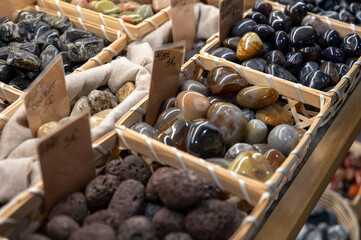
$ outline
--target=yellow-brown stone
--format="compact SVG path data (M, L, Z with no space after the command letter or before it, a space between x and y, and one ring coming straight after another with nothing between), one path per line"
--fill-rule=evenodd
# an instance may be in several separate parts
M118 103L118 104L125 100L135 89L135 86L133 82L128 82L124 85L117 91L116 96Z
M276 103L273 103L273 104L261 109L257 110L256 115L256 119L258 119L262 121L266 124L268 125L275 126L282 124L284 124L293 125L293 121L291 113L286 110Z
M251 86L241 90L237 95L237 102L241 107L246 108L257 109L265 107L277 101L279 95L276 89L275 89L271 87L263 86Z
M256 33L252 32L247 32L241 39L237 47L237 58L242 61L245 61L252 58L259 56L263 51L263 45L262 41L258 35Z
M54 131L62 125L57 122L53 121L46 123L40 126L36 134L38 138L39 138L48 134Z
M271 167L265 157L261 153L254 151L245 151L241 153L232 161L232 162L228 168L228 170L234 171L235 172L263 182L267 181L271 176L273 173Z

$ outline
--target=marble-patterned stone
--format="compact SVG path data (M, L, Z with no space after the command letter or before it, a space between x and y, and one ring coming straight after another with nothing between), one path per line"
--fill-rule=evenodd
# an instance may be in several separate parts
M290 113L279 105L280 104L275 103L271 105L261 109L257 110L256 115L256 119L258 119L262 121L266 124L271 126L275 126L283 124L289 124L289 125L293 124L293 121L291 113Z
M165 126L168 125L169 122L175 118L180 114L182 113L182 110L181 110L177 108L172 107L165 110L158 116L157 121L155 125L155 129L159 131L160 130Z
M265 123L260 120L257 119L253 119L247 123L247 129L246 134L245 141L250 144L264 143L266 141L268 134L268 129Z
M230 147L236 143L242 141L246 132L246 126L247 124L246 119L242 111L236 106L232 104L223 102L219 102L214 104L208 109L207 116L208 121L218 127L224 138L226 146Z
M252 86L242 89L237 95L237 102L241 107L246 108L257 109L265 107L272 104L277 101L279 95L276 89L272 88L273 87L261 86Z
M193 91L189 90L190 91L184 91L178 94L176 99L175 106L175 107L180 109L192 120L199 118L203 118L206 117L207 112L210 105L209 101L206 96L198 92Z
M269 144L271 148L279 150L284 156L288 156L291 151L296 147L299 141L299 135L296 129L293 127L289 125L285 124L281 124L281 125L276 126L270 133L268 137L268 144Z
M170 121L162 129L157 132L154 138L164 143L164 144L172 146L184 151L186 150L187 136L189 129L191 125L191 120L188 116L183 113L182 113Z
M261 153L253 151L245 151L238 155L232 162L228 169L235 172L260 181L264 182L268 180L271 176L273 172L269 164L265 158Z
M226 149L224 138L222 134L216 126L211 123L207 121L195 121L191 126L188 133L187 138L187 152L195 156L202 158L223 157Z
M217 95L222 95L232 93L236 93L240 90L249 85L246 79L233 69L229 67L216 67L211 70L208 75L208 79L207 80L210 85L212 93L212 94Z
M155 137L156 131L153 127L148 124L144 122L140 122L135 124L131 127L131 130L133 130L139 133L147 136L151 138Z

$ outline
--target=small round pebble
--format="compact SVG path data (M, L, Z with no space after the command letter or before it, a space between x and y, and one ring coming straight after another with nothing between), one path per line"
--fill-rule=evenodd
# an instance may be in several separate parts
M142 157L133 155L128 155L130 156L125 157L123 162L120 166L120 175L119 175L121 180L134 179L141 182L144 185L146 185L148 181L152 174L149 166L144 160Z
M87 200L88 207L91 212L98 211L96 210L107 208L108 204L111 199L113 194L119 185L119 180L117 176L116 176L108 174L105 175L101 175L92 180L87 186L85 191L85 195Z
M154 240L156 237L156 233L154 227L153 229L152 223L149 219L143 216L135 216L128 219L121 224L118 231L118 239L121 240L133 240L137 239L148 240Z
M119 176L120 174L120 169L121 161L119 159L115 159L111 161L106 165L105 169L105 173L107 174L116 175L114 176Z
M117 239L116 234L112 227L109 226L101 223L91 223L93 224L83 226L83 227L77 230L70 236L69 240L97 240L102 239L111 240L115 240Z
M176 170L169 173L162 177L162 181L158 182L155 186L157 192L159 197L164 205L169 208L173 210L185 210L196 205L200 203L205 193L205 190L203 186L203 181L194 171L188 170Z
M217 240L226 239L231 233L233 226L234 217L235 215L234 208L229 204L217 199L212 199L204 201L197 207L191 210L186 217L186 224L185 222L186 231L191 235L193 239L198 240Z
M66 240L73 232L79 228L79 226L77 222L76 222L71 218L65 215L61 215L53 217L48 223L47 222L46 229L47 234L51 239L56 240Z
M114 211L116 211L124 217L127 218L131 217L141 212L144 202L145 189L144 186L141 182L131 179L130 179L121 183L115 192L109 204L108 208Z
M182 212L173 211L165 207L164 207L159 211L157 212L152 221L153 227L155 228L157 236L159 239L163 239L168 233L175 232L184 231L185 227L185 216Z
M169 233L164 239L165 240L192 240L191 236L188 234L184 232L171 232L173 233Z
M83 193L79 192L78 192L71 194L64 198L58 202L56 204L51 211L49 215L49 219L51 219L56 216L59 215L66 215L70 217L76 221L76 222L81 223L86 216L88 211L87 205L86 203L86 199Z
M88 225L93 223L95 222L99 222L110 226L114 228L113 229L117 231L119 227L119 226L125 219L123 216L116 212L109 209L104 209L102 210L96 211L96 212L92 214L87 216L84 221L84 225Z

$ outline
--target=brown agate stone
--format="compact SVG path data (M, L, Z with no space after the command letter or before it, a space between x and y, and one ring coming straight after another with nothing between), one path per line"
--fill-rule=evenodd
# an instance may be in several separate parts
M279 95L277 91L274 88L265 86L251 86L241 90L237 95L237 102L241 107L254 109L255 108L262 108L267 106L277 101Z
M240 90L247 86L248 86L248 84L247 80L233 69L229 67L219 67L212 69L209 74L208 77L207 81L208 81L211 87L212 94L216 95L232 93L236 93Z
M258 119L262 121L266 124L268 125L275 126L282 124L286 124L291 125L293 124L293 121L291 113L290 113L284 109L278 104L277 103L273 103L273 104L266 107L258 110L256 113L256 119Z

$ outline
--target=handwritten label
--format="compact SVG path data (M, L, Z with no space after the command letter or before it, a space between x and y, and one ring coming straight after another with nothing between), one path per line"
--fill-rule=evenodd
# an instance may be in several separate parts
M38 129L43 124L52 121L57 121L69 115L70 109L68 97L66 92L65 77L62 59L60 55L50 64L37 78L26 93L24 100L27 112L28 123L34 137Z
M71 193L81 190L89 181L95 177L95 166L92 149L88 114L84 112L84 114L66 124L55 132L45 136L41 140L38 146L38 150L45 192L45 202L47 209L48 209L60 199Z
M152 111L147 111L146 120L147 124L153 125L157 119L160 107L164 100L175 95L180 84L179 79L180 70L183 63L185 51L185 42L184 41L171 44L162 46L164 47L156 49L154 55L154 59L151 82L149 96L148 105L148 109L152 109Z
M14 20L15 10L15 1L9 0L1 0L0 3L0 16L4 17L6 16Z
M190 51L195 41L196 35L196 28L194 12L194 0L171 0L172 27L173 41L175 42L183 40L187 41L186 42L186 52Z
M234 24L243 19L244 5L244 0L223 0L222 2L221 0L219 11L220 9L219 25L220 43L222 43L225 38L227 38L228 35L230 31Z

